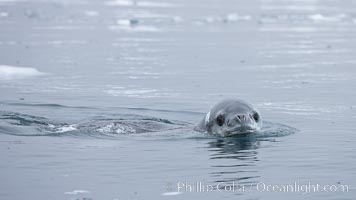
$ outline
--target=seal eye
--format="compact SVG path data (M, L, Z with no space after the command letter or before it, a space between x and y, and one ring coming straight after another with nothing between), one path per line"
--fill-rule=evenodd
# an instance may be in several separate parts
M220 126L222 126L224 124L225 120L224 116L220 115L216 118L217 125L218 124Z
M258 113L256 111L253 115L253 119L257 122L258 122L260 118Z

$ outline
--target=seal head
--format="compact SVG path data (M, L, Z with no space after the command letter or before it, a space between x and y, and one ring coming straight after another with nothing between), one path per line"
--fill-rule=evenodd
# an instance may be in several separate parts
M253 106L246 102L242 100L236 100L231 99L227 100L224 100L215 105L206 115L200 123L196 126L194 130L202 132L206 132L210 134L225 136L230 136L238 134L252 133L257 131L262 128L262 121L260 113Z

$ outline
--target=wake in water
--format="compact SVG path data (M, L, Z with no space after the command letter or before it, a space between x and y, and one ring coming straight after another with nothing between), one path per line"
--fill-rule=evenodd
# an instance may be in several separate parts
M138 116L134 119L132 115L128 115L123 118L122 116L115 118L99 118L91 119L78 123L59 122L47 119L47 118L11 112L6 112L0 111L0 132L3 133L15 135L32 136L57 136L69 134L106 135L144 133L155 132L175 129L181 127L187 126L187 123L174 122L167 120L158 118Z
M135 115L123 115L107 117L97 117L90 119L84 120L78 123L60 122L41 117L13 112L0 111L0 133L23 136L64 136L68 135L84 137L89 136L97 137L104 136L109 136L133 134L141 134L145 135L149 134L170 135L189 133L193 132L199 135L210 136L208 135L193 131L193 125L186 122L174 121L158 118ZM296 129L282 124L268 122L264 121L263 129L252 135L257 138L274 137L289 135L298 131ZM233 137L250 137L251 134L235 136Z

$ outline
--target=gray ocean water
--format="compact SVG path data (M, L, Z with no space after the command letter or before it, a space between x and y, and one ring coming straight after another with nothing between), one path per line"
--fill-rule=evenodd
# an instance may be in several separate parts
M354 199L356 195L356 130L355 126L356 114L356 1L316 0L175 0L0 0L0 199L82 199L109 200L128 199ZM259 109L264 119L276 127L280 124L295 128L294 134L279 134L266 137L224 138L195 133L188 128L200 121L215 103L226 98L239 98L247 100ZM165 127L186 127L172 130L141 134L127 134L130 129L111 126L110 121L123 119L156 122ZM79 124L84 124L78 133Z

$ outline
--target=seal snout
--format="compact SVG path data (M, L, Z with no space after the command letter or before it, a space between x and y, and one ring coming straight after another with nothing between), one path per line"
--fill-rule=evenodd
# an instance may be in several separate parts
M242 122L247 121L251 119L253 119L251 114L238 114L235 116L239 122Z
M227 125L231 127L234 126L238 125L239 126L245 126L249 125L253 122L254 122L253 116L251 114L239 113L240 114L236 114L231 117L228 121Z
M204 119L197 125L196 129L201 131L205 131L209 133L222 135L227 136L238 134L247 133L251 133L257 131L261 128L262 124L261 118L259 112L249 104L241 100L228 99L220 102L211 108L211 109L206 115Z

